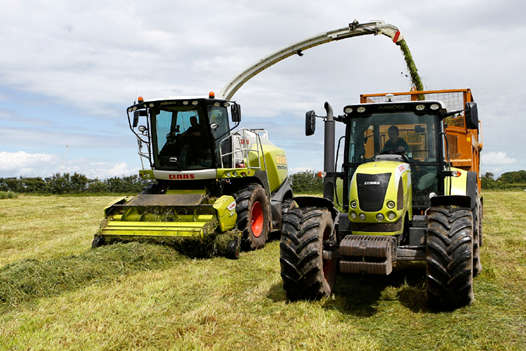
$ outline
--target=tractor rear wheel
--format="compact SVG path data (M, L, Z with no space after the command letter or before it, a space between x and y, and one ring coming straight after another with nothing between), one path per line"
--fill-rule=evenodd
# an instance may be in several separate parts
M437 206L429 209L427 215L427 235L426 252L427 272L426 277L428 302L433 306L450 309L470 304L474 300L473 291L473 218L470 209L450 206Z
M473 212L474 216L473 223L474 226L473 231L474 235L473 236L473 276L476 277L482 270L482 266L480 258L480 252L482 233L482 213L481 208L480 201L477 201L477 206Z
M271 219L270 216L270 202L263 187L258 184L250 184L240 189L235 195L237 218L237 228L243 232L242 237L242 245L244 249L254 250L264 247L269 235Z
M337 264L336 259L323 259L323 243L334 239L334 223L330 212L323 208L291 208L284 215L280 246L280 256L281 274L285 291L289 300L308 299L317 299L331 294L335 279Z

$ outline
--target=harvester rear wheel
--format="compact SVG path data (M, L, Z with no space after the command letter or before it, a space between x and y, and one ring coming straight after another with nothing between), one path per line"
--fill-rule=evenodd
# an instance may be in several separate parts
M473 218L470 209L450 206L437 206L429 209L427 216L428 225L427 230L426 258L427 264L427 272L426 277L428 302L433 306L450 309L470 304L474 300L473 291Z
M280 256L281 274L285 291L289 300L308 299L317 299L331 294L335 279L337 263L334 259L324 260L323 255L323 243L331 240L334 234L334 224L331 214L327 209L317 208L291 208L284 215L280 247Z
M250 184L240 189L235 195L237 216L237 228L243 232L242 239L242 244L243 248L252 250L264 247L268 237L270 229L270 202L263 187L258 184Z

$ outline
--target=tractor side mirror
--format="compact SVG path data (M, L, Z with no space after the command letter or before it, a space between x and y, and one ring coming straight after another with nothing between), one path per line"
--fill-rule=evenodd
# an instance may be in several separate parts
M465 111L466 127L469 129L478 129L478 113L477 104L474 102L467 102L465 106Z
M137 127L139 121L139 117L142 116L147 116L147 111L145 110L136 110L135 112L134 110L133 123L133 128Z
M306 111L305 122L305 132L306 136L314 135L316 123L315 118L316 118L315 113L314 111L308 111L307 113Z
M233 103L231 107L231 117L233 122L238 123L241 121L241 109L239 104L235 103Z

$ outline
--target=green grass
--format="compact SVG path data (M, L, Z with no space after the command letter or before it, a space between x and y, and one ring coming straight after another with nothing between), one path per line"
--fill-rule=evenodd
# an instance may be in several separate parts
M90 250L89 244L102 216L102 209L113 197L20 196L0 204L0 350L143 350L169 349L330 350L526 350L526 232L524 224L526 192L485 192L484 244L482 251L483 272L475 281L476 300L473 305L450 312L432 312L426 308L421 266L411 266L388 277L339 276L335 296L320 301L287 303L279 274L279 242L273 241L262 250L245 253L236 261L218 257L210 259L191 259L165 247L139 243L122 244Z

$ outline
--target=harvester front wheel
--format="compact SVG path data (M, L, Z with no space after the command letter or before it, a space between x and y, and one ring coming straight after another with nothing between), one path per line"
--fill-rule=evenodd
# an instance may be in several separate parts
M323 243L334 239L334 224L331 214L327 209L317 208L291 208L284 215L280 247L280 256L281 274L285 291L289 300L310 299L317 299L331 294L335 279L337 264L336 259L323 259Z
M258 184L251 184L240 189L235 195L236 200L237 222L237 228L243 232L242 239L243 248L253 250L264 247L269 234L271 221L270 214L270 202L263 187Z
M426 259L427 265L427 272L426 277L428 302L433 306L450 309L471 304L474 298L473 291L473 218L470 209L450 206L437 206L429 209L427 215L428 224L427 229Z

